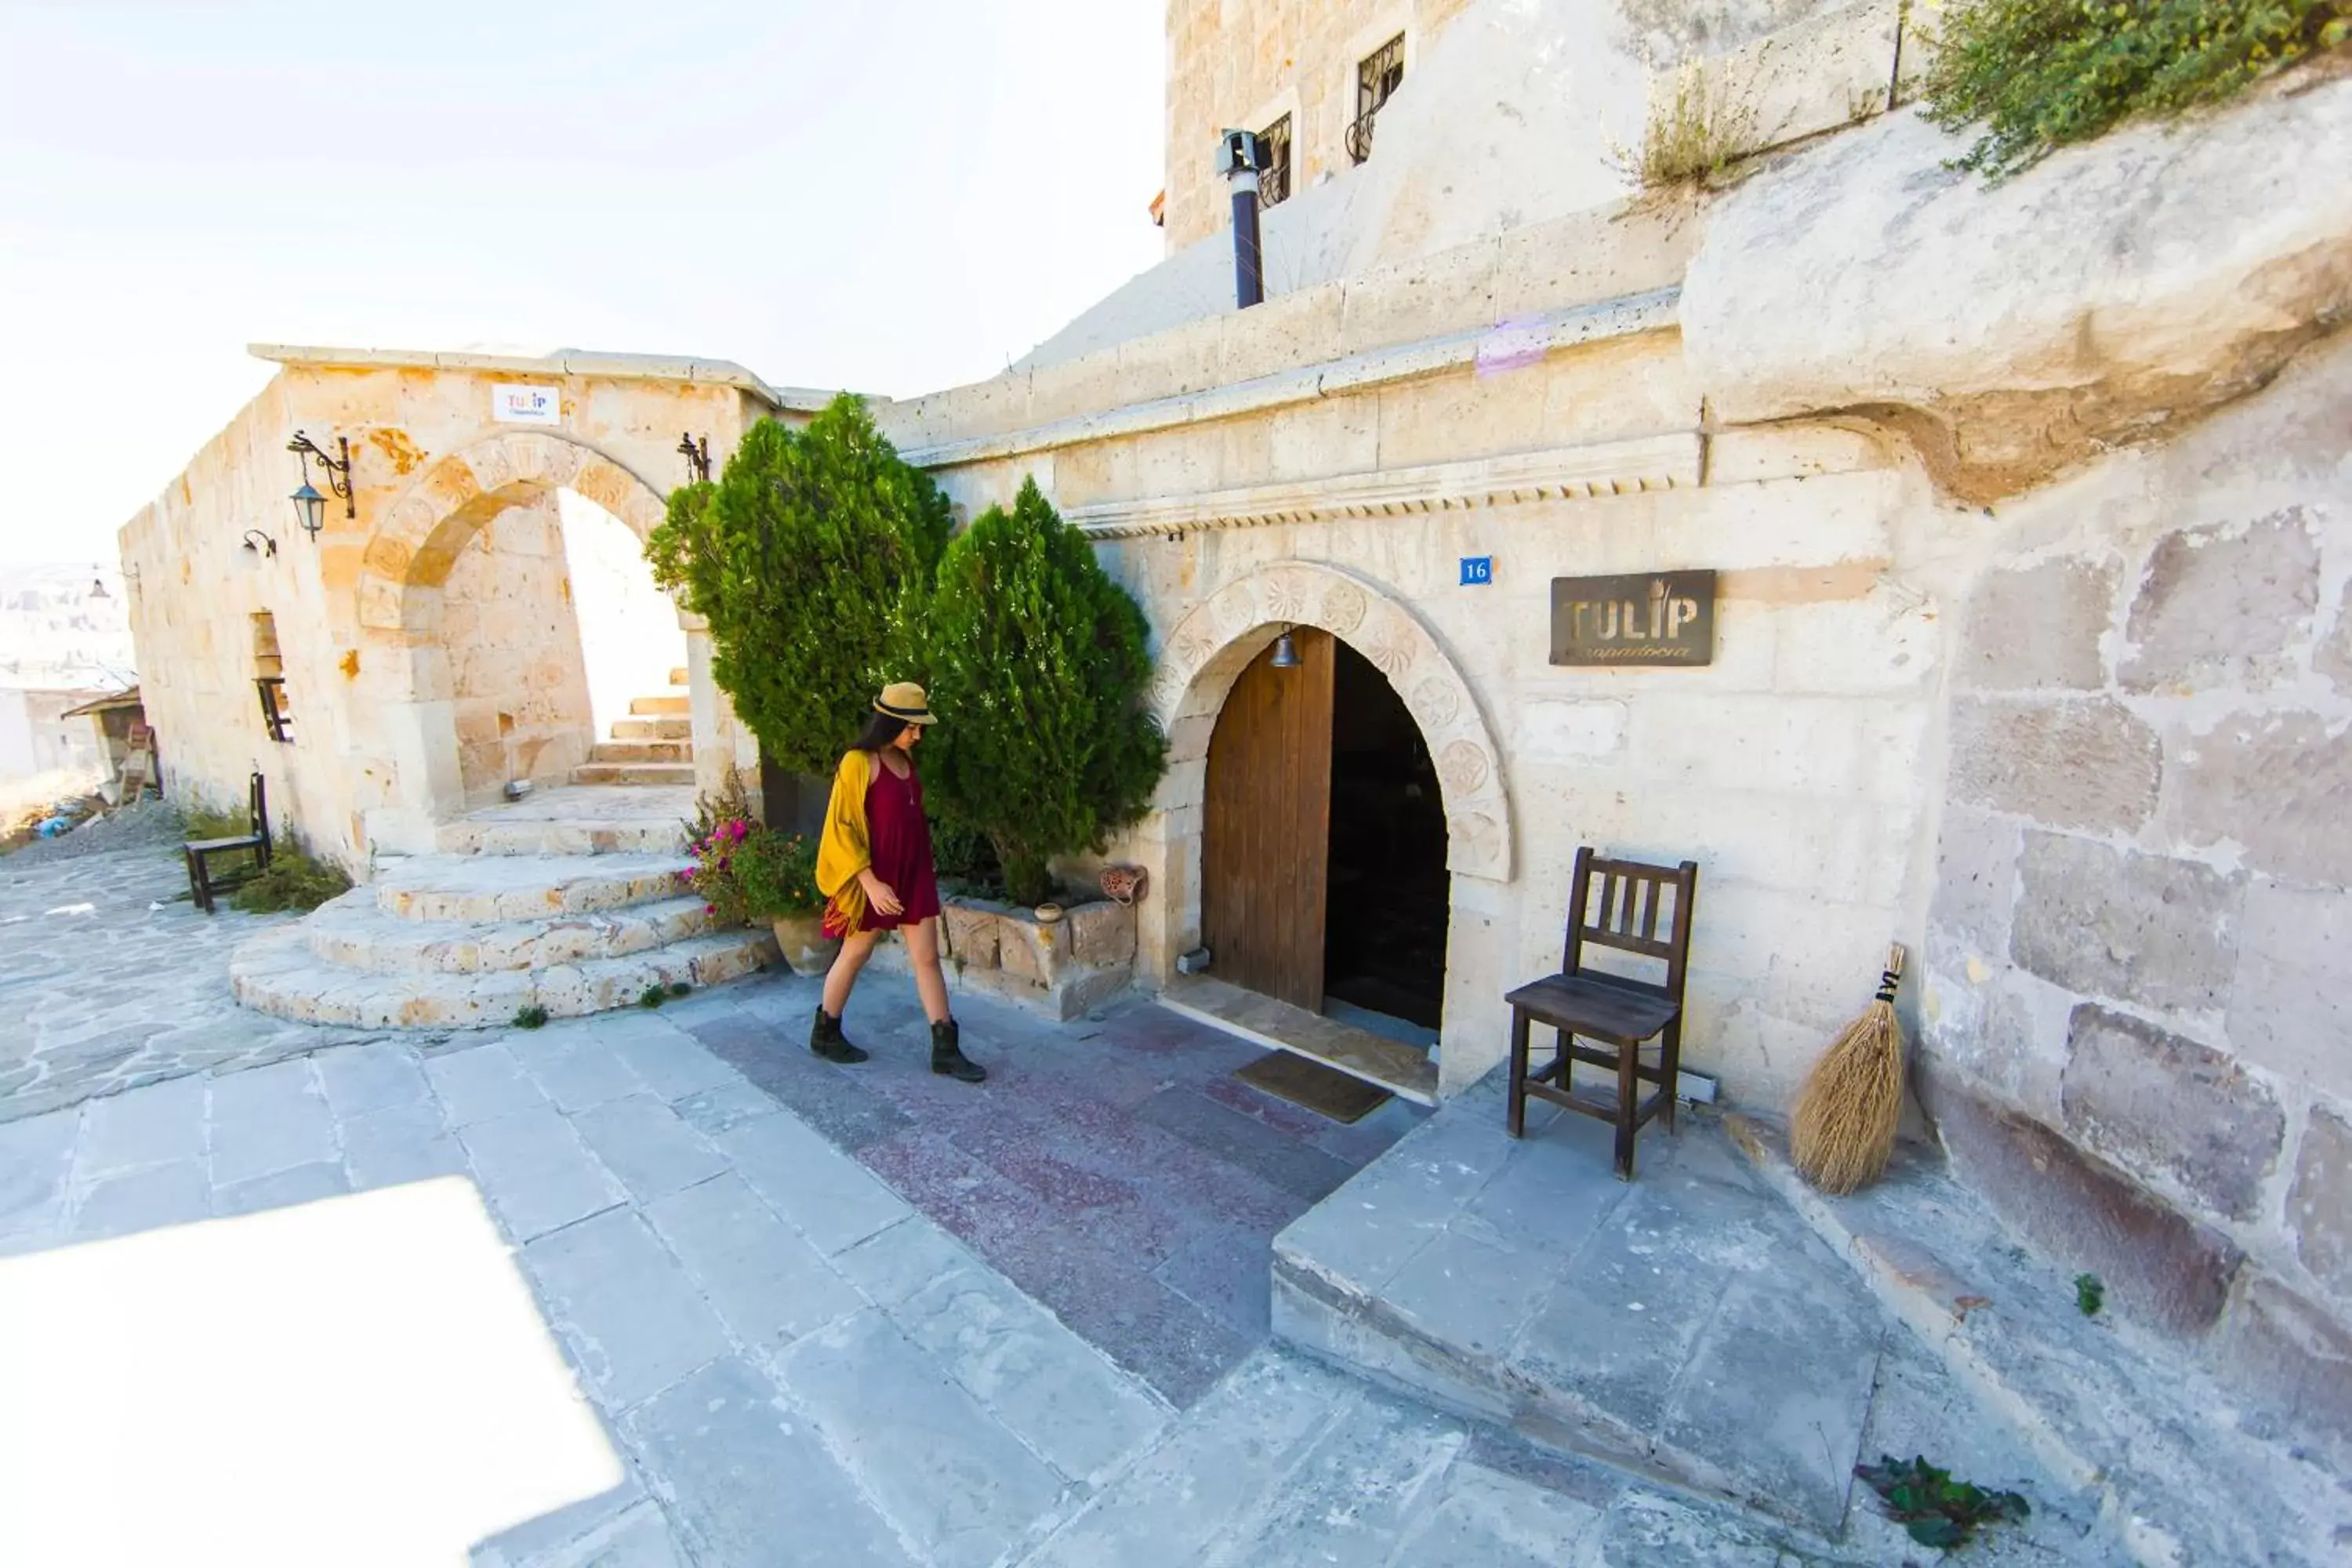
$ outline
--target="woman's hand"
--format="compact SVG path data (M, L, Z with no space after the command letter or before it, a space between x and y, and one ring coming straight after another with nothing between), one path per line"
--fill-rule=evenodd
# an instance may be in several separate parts
M859 880L866 895L870 906L882 915L895 917L902 912L903 905L892 889L875 876L870 869L859 871Z

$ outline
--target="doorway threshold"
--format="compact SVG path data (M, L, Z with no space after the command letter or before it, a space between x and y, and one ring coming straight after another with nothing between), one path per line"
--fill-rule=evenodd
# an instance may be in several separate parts
M1178 1014L1267 1047L1287 1050L1390 1091L1399 1098L1433 1108L1437 1103L1438 1072L1424 1052L1276 999L1204 976L1179 976L1160 994L1160 1003Z

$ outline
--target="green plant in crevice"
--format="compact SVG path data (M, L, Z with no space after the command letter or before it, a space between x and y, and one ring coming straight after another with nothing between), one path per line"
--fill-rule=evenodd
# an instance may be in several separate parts
M667 994L672 999L688 995L691 988L688 983L681 981L671 982L667 989Z
M2102 1310L2104 1304L2104 1286L2099 1277L2092 1273L2085 1272L2077 1275L2074 1281L2078 1310L2084 1317L2095 1317Z
M667 993L664 985L657 982L647 985L638 999L638 1004L642 1008L652 1009L658 1008L667 998Z
M1721 63L1685 62L1675 69L1671 94L1653 92L1638 153L1612 145L1611 161L1620 172L1652 190L1709 184L1742 158L1760 150L1768 138L1759 130L1750 84L1729 78Z
M1930 1466L1922 1456L1906 1463L1884 1454L1876 1466L1857 1466L1853 1473L1881 1497L1890 1513L1919 1544L1949 1551L1968 1544L1981 1527L1997 1522L2021 1521L2031 1514L2026 1499L2012 1491L1990 1492L1969 1482L1952 1480L1949 1471Z
M514 1026L527 1030L535 1030L544 1026L550 1020L550 1013L545 1006L536 1004L530 1004L519 1009L513 1019Z
M2030 165L2058 147L2095 138L2128 118L2143 114L2170 115L2228 98L2275 69L2352 41L2352 0L1977 0L1948 14L1922 88L1927 120L1954 132L1979 126L1976 142L1951 166L1999 179Z

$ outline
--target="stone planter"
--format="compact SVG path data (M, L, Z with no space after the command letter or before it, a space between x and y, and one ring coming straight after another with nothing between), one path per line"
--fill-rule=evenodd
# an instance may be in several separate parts
M775 917L770 921L787 966L796 974L819 977L829 968L839 943L824 933L821 912L808 915Z
M1136 942L1134 910L1100 898L1066 906L1061 920L1040 922L1034 910L977 899L950 897L943 899L943 961L950 991L984 994L1057 1022L1077 1017L1130 986ZM904 949L894 945L877 949L877 960L903 968Z

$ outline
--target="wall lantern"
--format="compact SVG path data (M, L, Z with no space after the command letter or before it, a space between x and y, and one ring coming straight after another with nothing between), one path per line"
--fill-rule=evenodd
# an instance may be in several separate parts
M273 539L256 529L249 529L245 532L243 547L247 552L273 558L277 553L277 546ZM322 505L324 498L319 498Z
M1286 669L1297 668L1301 662L1295 647L1290 630L1286 628L1278 637L1274 646L1273 655L1269 662L1272 668Z
M299 429L286 448L302 458L302 484L289 498L295 506L299 524L314 541L322 528L326 498L311 487L309 479L310 460L316 458L335 496L346 501L346 518L355 518L356 513L350 477L349 439L337 437L340 458L330 457Z
M711 475L711 462L707 434L698 444L690 434L682 434L681 441L676 450L685 458L689 470L689 482L709 482Z

